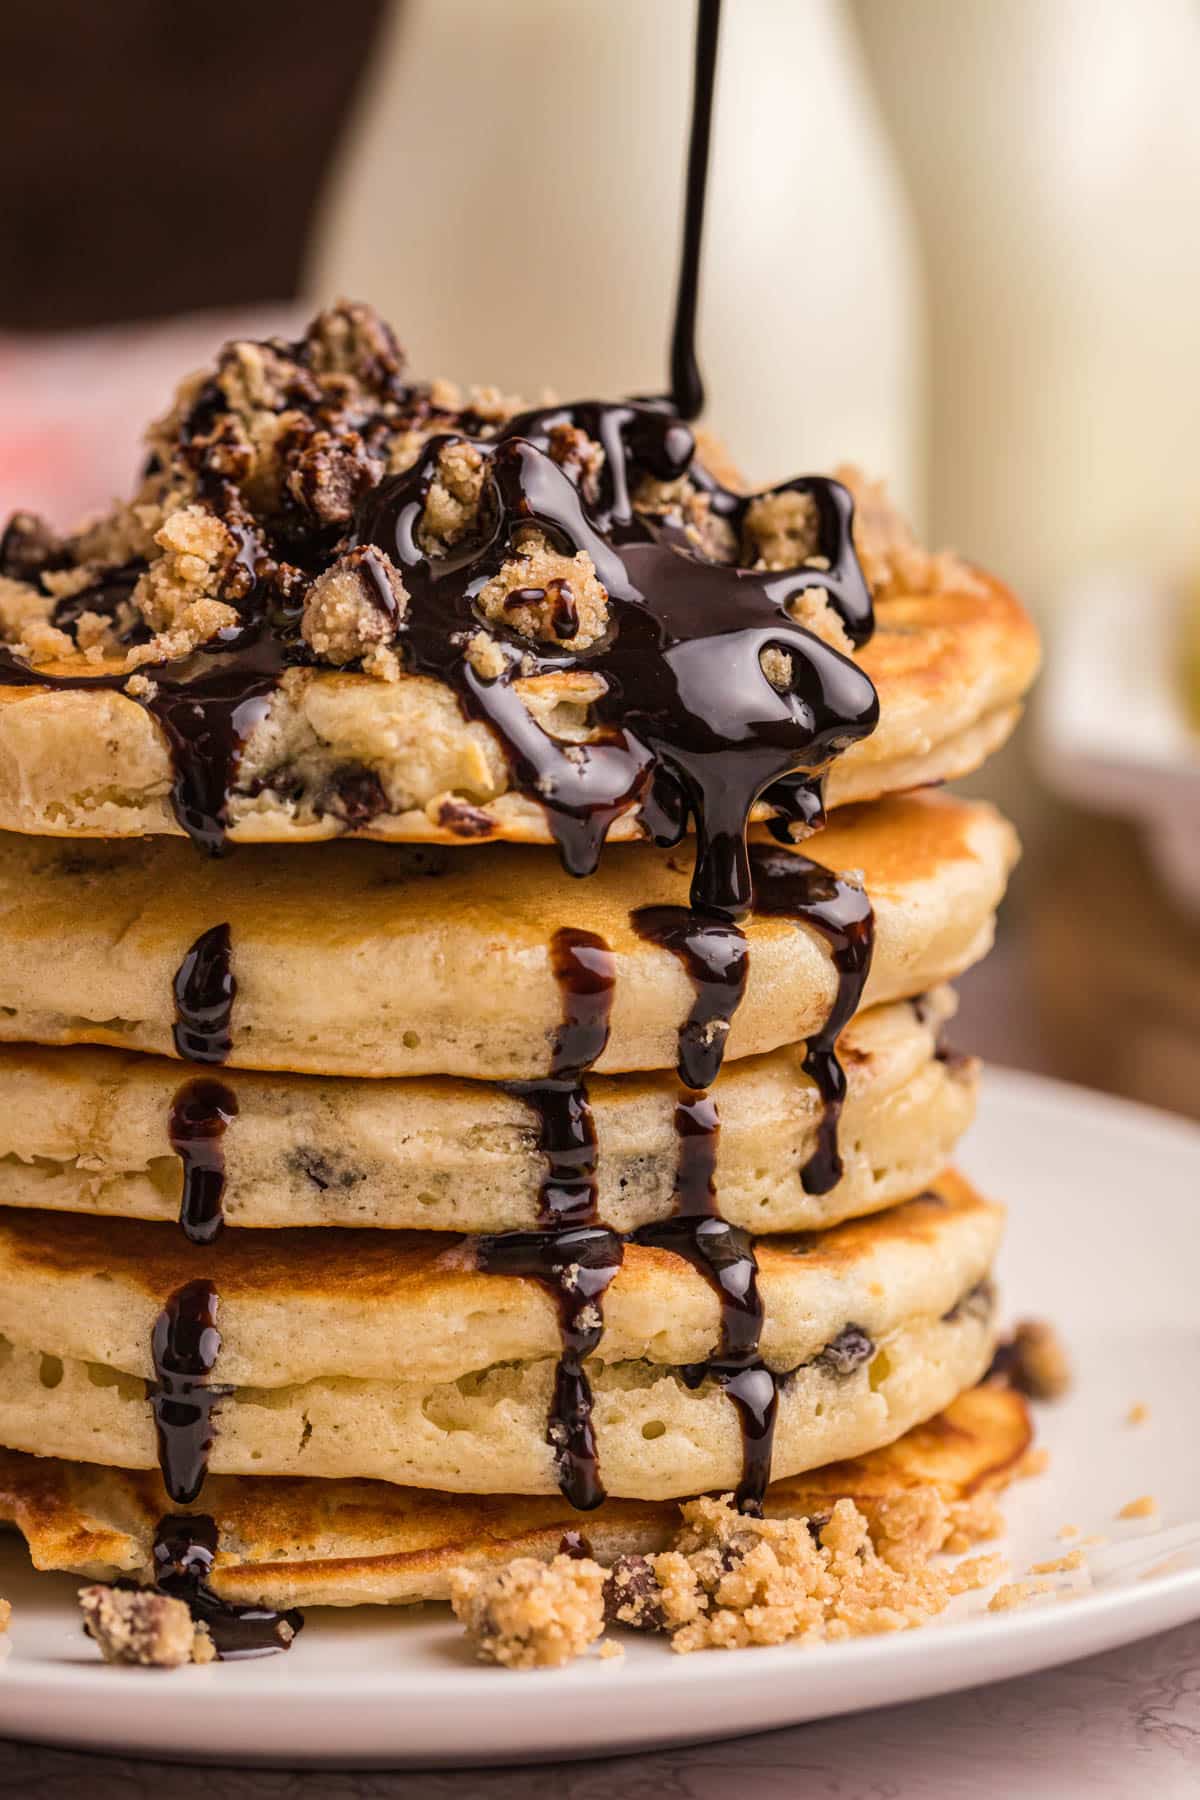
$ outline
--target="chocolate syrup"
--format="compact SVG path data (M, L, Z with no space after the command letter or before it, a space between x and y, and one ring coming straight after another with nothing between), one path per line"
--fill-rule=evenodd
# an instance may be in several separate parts
M231 927L226 922L207 929L190 947L177 970L173 983L176 1017L173 1035L176 1050L181 1059L215 1065L227 1061L232 1049L231 1016L238 985L231 969Z
M584 1079L607 1045L616 966L608 945L594 932L568 927L557 930L550 943L551 967L561 996L562 1020L552 1045L550 1074L545 1078L505 1083L506 1090L523 1099L537 1114L540 1127L539 1146L548 1164L539 1192L539 1219L545 1227L596 1222L596 1129Z
M545 1229L480 1238L476 1247L477 1265L482 1271L534 1277L553 1293L559 1309L563 1350L556 1372L547 1433L564 1495L580 1510L591 1510L603 1500L591 1414L591 1388L581 1362L598 1344L603 1331L602 1298L623 1257L622 1240L596 1220L596 1131L584 1078L607 1045L615 980L615 961L605 940L591 931L567 926L555 932L550 945L551 966L561 997L562 1019L552 1046L549 1077L504 1085L535 1109L540 1123L540 1146L547 1163L539 1194L539 1218Z
M834 1002L823 1028L808 1039L803 1067L816 1086L822 1107L816 1148L801 1170L801 1183L808 1194L826 1193L842 1178L843 1164L838 1147L838 1124L846 1093L845 1073L836 1053L837 1038L859 1006L870 967L874 940L874 915L865 890L795 852L754 845L751 849L755 913L789 917L818 931L829 945L838 979Z
M605 1226L581 1226L480 1237L476 1243L477 1265L483 1272L536 1279L554 1296L559 1309L562 1349L556 1372L546 1441L553 1449L560 1489L573 1506L584 1511L595 1509L604 1499L591 1414L593 1394L582 1361L597 1348L603 1332L602 1299L622 1262L623 1246L619 1235Z
M154 1324L151 1349L157 1379L148 1385L148 1395L155 1420L161 1473L168 1496L177 1505L191 1505L203 1487L214 1434L213 1415L232 1390L210 1380L222 1344L217 1322L218 1296L211 1282L195 1279L172 1294Z
M670 356L672 404L680 419L695 420L704 409L705 393L695 348L697 305L719 31L721 0L699 0L698 9L691 123L687 167L684 227Z
M174 1097L169 1124L170 1141L183 1166L179 1222L190 1242L200 1245L212 1244L224 1227L223 1200L225 1184L224 1133L238 1111L237 1097L227 1085L211 1079L197 1078L181 1086Z
M641 938L671 952L685 967L694 990L695 999L678 1039L677 1072L683 1085L693 1091L710 1088L720 1072L729 1025L744 995L749 965L749 945L737 924L706 917L682 906L657 905L640 908L630 914L630 925Z
M438 558L427 558L418 540L418 526L450 435L431 439L411 470L384 481L364 502L356 519L359 541L382 549L401 570L411 599L398 631L410 666L453 687L467 716L489 723L505 749L517 788L538 797L569 873L592 874L608 829L635 802L656 842L677 843L692 820L697 836L692 906L733 917L747 911L751 897L744 828L755 800L798 770L813 784L836 754L873 729L879 712L875 691L861 669L790 619L786 604L807 588L823 586L856 642L869 632L870 600L849 540L849 496L833 482L806 481L826 525L820 551L829 566L768 573L716 562L697 554L681 525L634 512L628 498L632 479L646 473L668 480L689 471L695 442L685 425L654 406L591 404L522 415L495 440L472 440L485 465L482 540ZM479 627L474 597L514 554L532 525L566 554L587 553L608 596L609 630L594 647L577 653L515 638L502 623L492 628L502 672L484 677L469 660L463 645ZM573 668L602 676L606 690L591 709L606 733L600 743L564 745L548 736L529 714L513 681ZM591 419L613 452L605 461L598 500L587 501L569 473L539 446L555 425ZM774 647L791 659L791 686L782 694L765 678L759 657Z
M293 1608L282 1613L268 1608L234 1604L221 1599L212 1589L209 1581L218 1545L218 1529L213 1518L203 1514L166 1515L158 1524L153 1549L156 1590L186 1604L195 1622L205 1624L220 1660L237 1660L273 1654L286 1650L305 1622L301 1613Z

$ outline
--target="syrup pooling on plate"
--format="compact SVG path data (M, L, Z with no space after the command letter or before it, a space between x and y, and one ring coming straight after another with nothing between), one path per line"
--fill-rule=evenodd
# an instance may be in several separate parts
M211 1244L219 1235L224 1225L223 1202L225 1182L224 1134L238 1111L237 1095L223 1083L202 1077L185 1083L174 1095L169 1123L170 1142L181 1162L182 1178L179 1223L189 1241L199 1245Z
M222 1342L217 1322L218 1294L211 1282L198 1279L183 1286L171 1295L155 1323L152 1336L152 1356L157 1378L147 1388L156 1428L160 1467L166 1492L175 1505L189 1505L195 1500L205 1481L214 1433L213 1414L232 1390L211 1380Z
M219 1660L236 1660L273 1654L286 1650L304 1622L302 1614L293 1608L282 1613L269 1608L238 1605L223 1600L214 1592L209 1582L218 1546L218 1532L214 1519L204 1514L165 1515L158 1524L152 1549L156 1591L186 1603L194 1621L206 1625Z

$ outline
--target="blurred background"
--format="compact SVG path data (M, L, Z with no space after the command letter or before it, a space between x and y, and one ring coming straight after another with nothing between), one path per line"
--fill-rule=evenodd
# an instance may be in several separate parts
M964 983L960 1041L988 1055L1200 1115L1200 379L1200 0L726 0L700 322L710 419L755 481L852 460L887 478L924 533L990 566L1017 586L1048 634L1048 671L1018 742L970 784L996 797L1019 822L1028 850L994 957ZM0 12L0 105L8 125L0 183L0 513L30 505L64 526L130 484L142 425L227 335L288 330L337 293L373 301L394 323L418 373L494 383L524 395L641 392L662 387L678 238L691 54L692 0L264 0L240 9L161 1L6 0Z

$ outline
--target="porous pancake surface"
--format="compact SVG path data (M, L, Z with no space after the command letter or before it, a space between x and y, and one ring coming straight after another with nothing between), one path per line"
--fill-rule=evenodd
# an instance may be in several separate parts
M235 983L229 1062L240 1067L370 1076L444 1074L506 1080L546 1075L564 1001L554 973L550 940L563 926L598 934L608 947L613 984L609 1040L594 1066L601 1072L671 1068L695 995L682 962L670 951L639 936L630 918L635 908L688 905L690 855L642 846L614 847L589 882L572 882L539 850L497 845L485 855L352 844L331 845L304 859L274 848L214 864L169 839L98 846L10 836L0 840L0 1041L94 1042L173 1055L177 975L192 946L215 927L228 925ZM875 945L863 1006L919 994L974 963L990 945L993 913L1017 851L1013 831L988 805L919 794L839 813L813 846L822 867L862 882L875 912ZM817 931L790 918L756 913L744 923L750 948L748 989L726 1040L729 1059L804 1040L825 1025L839 985L828 945Z
M487 1232L532 1228L539 1222L539 1191L547 1171L537 1118L527 1101L500 1087L445 1078L361 1081L223 1070L220 1077L237 1106L222 1139L225 1221L235 1227L348 1226ZM800 1174L814 1152L822 1107L799 1045L730 1063L714 1095L720 1119L715 1178L721 1216L753 1233L818 1229L907 1199L935 1180L973 1116L979 1068L972 1059L938 1053L939 1036L954 1008L950 989L939 989L915 1003L898 1002L859 1014L841 1035L838 1052L849 1084L838 1131L844 1175L826 1194L808 1194ZM179 1217L183 1166L171 1140L171 1119L184 1076L176 1062L105 1049L16 1046L0 1048L0 1204L162 1221ZM597 1136L597 1217L626 1233L672 1212L681 1149L675 1123L678 1083L667 1075L595 1077L586 1084Z
M495 1567L516 1556L554 1557L564 1532L579 1529L580 1518L561 1497L462 1496L355 1480L213 1476L200 1504L217 1521L220 1546L211 1584L228 1601L272 1606L398 1604L447 1599L450 1569ZM934 1486L947 1502L966 1500L1006 1482L1029 1447L1032 1434L1024 1401L1010 1389L983 1386L963 1393L939 1414L881 1450L770 1485L764 1507L769 1516L823 1515L838 1498L851 1498L865 1513L916 1488ZM152 1578L152 1545L164 1502L157 1475L0 1451L0 1516L22 1531L37 1569L69 1571L87 1579ZM665 1547L680 1518L674 1505L610 1499L585 1520L591 1553L605 1564L624 1554L651 1554Z
M206 1257L222 1340L211 1378L223 1388L210 1464L212 1472L360 1476L455 1491L553 1493L560 1475L549 1431L560 1341L556 1302L539 1281L481 1272L474 1241L361 1233L229 1233ZM802 1238L765 1239L757 1246L763 1358L779 1374L773 1469L780 1476L880 1446L943 1407L985 1370L995 1341L987 1274L1001 1233L1001 1214L951 1174L932 1192L877 1217ZM146 1469L159 1454L146 1382L154 1376L151 1332L168 1295L196 1274L195 1259L169 1228L10 1212L0 1223L0 1443L32 1453ZM738 1484L743 1468L742 1416L707 1361L719 1348L722 1318L714 1289L675 1253L631 1244L604 1298L605 1331L587 1365L598 1466L606 1492L620 1497L663 1498Z
M325 1376L292 1388L237 1388L220 1405L210 1467L216 1474L309 1474L324 1478L364 1477L459 1492L549 1494L559 1488L559 1471L548 1433L557 1364L550 1360L504 1364L457 1381L375 1381ZM969 1309L940 1318L916 1318L878 1340L871 1361L844 1375L817 1357L780 1383L771 1468L780 1477L877 1448L941 1409L984 1375L996 1340L990 1316ZM737 1486L744 1472L743 1428L734 1402L715 1378L696 1383L674 1368L643 1361L598 1364L590 1371L591 1417L599 1476L608 1495L660 1499ZM13 1348L4 1363L0 1408L0 1442L37 1454L147 1469L155 1466L159 1449L142 1381L88 1364Z

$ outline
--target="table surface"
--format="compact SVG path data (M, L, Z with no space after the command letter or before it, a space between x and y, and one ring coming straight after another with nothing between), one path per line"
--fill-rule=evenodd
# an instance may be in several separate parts
M1126 1800L1131 1793L1152 1793L1155 1800L1193 1800L1200 1789L1200 1621L1131 1646L1033 1676L924 1702L736 1740L628 1758L516 1768L411 1773L201 1769L97 1757L13 1743L0 1744L0 1796L37 1794L40 1800L131 1800L167 1794L174 1800L279 1800L319 1795L322 1800L467 1800L660 1800L718 1800L751 1792L756 1800L826 1800L1008 1800L1016 1793L1038 1800Z

